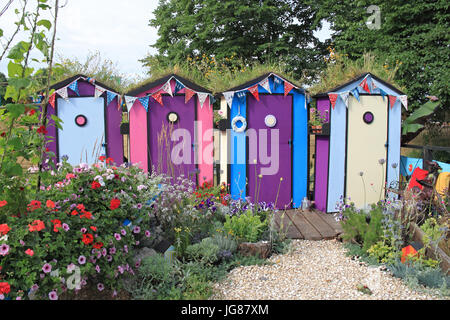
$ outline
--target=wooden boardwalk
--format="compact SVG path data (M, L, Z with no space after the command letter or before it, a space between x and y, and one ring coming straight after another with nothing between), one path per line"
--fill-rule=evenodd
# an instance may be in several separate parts
M275 217L275 221L281 232L285 232L287 237L293 239L320 240L333 239L343 232L342 228L339 222L337 222L332 214L328 214L317 211L286 210L288 211L279 211Z

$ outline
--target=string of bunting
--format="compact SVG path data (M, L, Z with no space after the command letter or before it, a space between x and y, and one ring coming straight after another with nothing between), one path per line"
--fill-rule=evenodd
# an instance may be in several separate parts
M271 94L272 92L270 88L269 79L272 75L274 79L273 86L275 90L284 83L284 96L287 96L294 88L303 92L304 90L285 80L273 73L270 73L268 76L259 82L248 87L244 89L241 89L237 91L232 91L222 92L229 108L231 108L233 99L236 96L239 101L243 103L245 100L247 90L254 96L257 101L259 101L259 96L258 87L260 86L264 89Z
M129 113L136 101L139 101L146 111L148 112L150 97L160 104L162 106L164 106L162 96L163 93L169 94L171 97L179 92L184 89L185 99L185 104L196 94L201 108L203 108L207 98L209 97L210 105L214 102L214 98L211 93L203 92L196 91L188 87L179 80L176 77L172 76L156 91L144 97L134 97L125 95L125 102ZM172 92L171 81L173 78L176 82L175 85L174 92Z
M68 89L71 89L78 97L80 94L78 85L78 81L81 79L93 85L94 85L94 97L98 98L106 92L107 103L108 107L112 101L117 97L118 110L122 104L122 97L117 93L109 90L97 84L94 78L88 77L82 77L80 76L65 87L60 88L53 93L49 98L49 103L54 109L55 107L56 95L58 95L65 100L69 102L69 96Z
M406 95L401 95L397 96L386 93L383 89L378 87L372 78L370 74L367 74L364 78L355 88L342 92L329 92L328 95L332 108L334 109L338 98L341 98L348 109L348 99L350 94L360 101L359 94L360 96L360 92L375 93L379 93L384 100L387 95L389 103L391 110L394 106L398 99L407 111L408 110L407 106L408 104Z

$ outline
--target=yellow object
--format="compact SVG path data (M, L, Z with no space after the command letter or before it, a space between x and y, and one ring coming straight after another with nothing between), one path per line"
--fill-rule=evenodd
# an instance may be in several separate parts
M450 172L443 172L441 173L440 173L436 182L436 191L445 199L447 194L449 193L450 177Z

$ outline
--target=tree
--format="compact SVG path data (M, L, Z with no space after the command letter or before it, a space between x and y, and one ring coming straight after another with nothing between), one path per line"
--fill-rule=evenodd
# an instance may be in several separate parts
M158 28L159 40L152 46L158 49L158 54L154 56L149 56L143 59L143 64L151 68L151 64L160 63L168 65L184 61L189 56L206 55L221 60L234 54L246 63L261 62L281 58L299 72L310 69L316 69L323 64L321 57L323 45L314 36L311 26L316 16L311 8L297 1L287 0L262 0L258 1L250 0L237 1L229 0L222 1L210 0L160 0L159 6L154 12L155 18L150 21L150 25Z
M360 56L366 51L372 51L379 57L385 60L387 68L399 66L395 79L398 83L406 88L410 103L410 110L417 108L427 101L426 95L438 96L442 106L441 111L445 111L449 104L450 96L449 84L450 80L449 38L450 18L449 3L445 0L418 0L414 1L394 0L361 0L353 2L341 0L309 0L310 4L317 13L315 17L315 23L325 20L329 21L333 30L332 41L336 49L340 52L345 52L350 58L355 59ZM379 18L380 25L374 24L368 25L367 21L376 22Z

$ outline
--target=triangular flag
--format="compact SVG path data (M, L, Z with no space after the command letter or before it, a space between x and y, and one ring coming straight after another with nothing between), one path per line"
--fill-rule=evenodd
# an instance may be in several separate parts
M249 88L248 87L249 92L255 97L258 102L259 100L259 95L258 88L258 84L257 84L253 86Z
M213 105L216 101L216 100L212 94L210 94L209 97L210 101L210 105Z
M351 93L358 101L359 103L360 101L358 88L357 87L355 88L351 91Z
M95 84L95 79L90 77L87 77L86 81L90 83L91 84Z
M278 86L282 84L283 80L278 77L274 75L274 89L276 90Z
M361 87L367 92L369 93L371 92L367 82L367 77L358 85Z
M78 83L76 79L75 81L71 83L68 87L70 89L75 92L79 97L80 93L79 95Z
M135 97L129 96L125 96L125 101L127 108L127 109L129 113L132 107L133 107L134 103L135 102L137 98Z
M396 96L388 95L389 99L390 108L392 109L395 104L397 100L397 97Z
M63 87L65 88L61 88L56 91L56 93L58 93L63 99L67 101L68 100L68 96L67 87Z
M268 76L267 78L260 82L259 85L264 88L264 89L270 93L271 93L269 81L269 80Z
M207 93L202 93L198 92L197 94L201 109L202 107L203 109L204 104L206 100L206 98L210 95Z
M191 99L193 95L195 95L196 92L186 87L185 90L185 104Z
M56 93L53 93L49 98L49 103L54 109L55 107L55 103Z
M338 95L338 94L333 93L329 93L328 95L333 109L334 109Z
M122 106L123 102L123 99L121 95L118 95L118 106L117 110L120 110Z
M224 92L223 94L227 103L227 104L230 109L232 107L232 103L235 92L231 91L229 92Z
M384 102L385 97L388 95L383 89L379 88L376 88L379 90L381 96L382 96Z
M379 88L378 87L373 79L371 77L372 90L373 90L377 89L382 90Z
M149 100L149 97L148 96L139 98L138 99L141 104L145 109L148 113Z
M399 98L401 102L405 108L407 110L408 110L408 106L407 97L406 95L403 95L399 96Z
M107 89L103 89L103 88L96 85L95 87L94 96L96 98L100 97L106 90Z
M349 91L344 92L340 93L340 96L347 108L348 108L348 103Z
M236 95L238 99L240 105L241 105L245 104L246 94L246 92L244 91L238 91L240 92L236 92Z
M168 81L162 86L160 90L165 91L163 92L170 94L168 95L173 96L171 87L170 80Z
M111 101L118 95L109 91L107 91L107 107L111 102Z
M290 83L286 81L285 80L284 87L284 96L287 96L292 89L293 88L295 88L293 87L295 86Z
M175 91L174 89L174 94L176 94L184 88L186 87L182 84L182 83L177 80L176 79Z
M160 91L157 92L151 95L153 99L154 99L160 104L161 104L162 107L163 105L163 103L161 93Z

